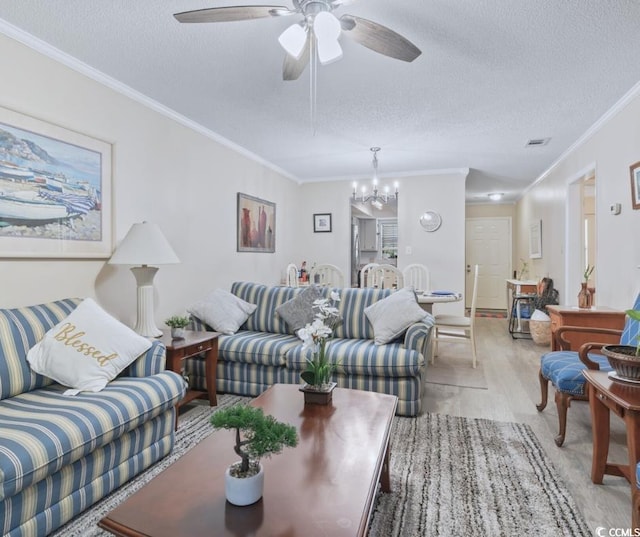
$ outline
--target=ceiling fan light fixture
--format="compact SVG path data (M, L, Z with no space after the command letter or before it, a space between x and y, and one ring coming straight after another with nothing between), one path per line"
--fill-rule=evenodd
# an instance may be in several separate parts
M288 54L296 59L300 58L304 50L307 38L307 33L305 28L296 23L287 28L278 38L279 43Z
M317 46L318 58L321 64L326 65L342 58L343 52L338 40L341 32L341 28L340 21L331 13L327 11L319 12L314 18L313 23L313 30L317 40Z

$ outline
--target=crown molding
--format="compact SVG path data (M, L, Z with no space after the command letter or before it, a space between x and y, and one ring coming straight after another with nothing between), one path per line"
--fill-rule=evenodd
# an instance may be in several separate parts
M629 103L640 95L640 80L620 99L606 112L579 138L568 148L533 182L528 187L523 190L521 194L517 199L520 200L540 182L546 178L553 170L557 166L574 151L582 145L594 135L615 116L623 110Z
M220 144L277 173L290 180L297 182L298 178L288 172L230 140L169 108L85 63L0 18L0 33L1 33L44 55L135 101Z

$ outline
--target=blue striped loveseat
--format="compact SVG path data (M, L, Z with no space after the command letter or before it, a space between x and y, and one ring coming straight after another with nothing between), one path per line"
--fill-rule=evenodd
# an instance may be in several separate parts
M13 309L0 309L0 534L6 537L45 536L170 452L174 441L175 405L185 394L185 383L178 374L164 370L165 347L157 341L101 392L80 394L72 397L62 395L64 388L45 377L31 372L26 357L28 350L80 303L80 299L67 299L40 305Z
M388 296L393 290L347 288L334 290L340 294L339 310L343 320L327 344L326 357L338 365L333 379L341 387L386 393L398 396L397 414L409 416L417 415L421 407L422 374L430 355L431 348L430 341L433 317L427 313L422 321L411 326L401 339L384 345L375 345L373 330L364 312L366 307ZM248 302L258 306L239 331L232 335L220 335L219 340L219 356L217 370L217 392L256 396L275 383L300 383L300 374L306 366L306 357L312 357L309 350L302 350L302 342L276 313L276 308L297 295L303 289L244 282L232 283L231 293ZM206 390L205 365L202 356L186 359L185 370L192 388ZM199 330L213 330L199 319L193 318L193 328ZM327 298L331 290L324 287Z

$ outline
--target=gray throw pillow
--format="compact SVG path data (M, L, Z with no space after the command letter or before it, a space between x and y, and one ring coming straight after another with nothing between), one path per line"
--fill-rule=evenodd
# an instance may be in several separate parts
M392 341L403 334L411 325L422 320L427 313L417 303L415 292L409 288L404 288L397 291L365 308L364 312L373 327L374 335L374 341L376 345L383 345Z
M313 322L316 312L313 308L314 301L325 297L319 287L313 285L306 288L295 297L288 301L277 307L275 311L287 324L294 333L308 324Z

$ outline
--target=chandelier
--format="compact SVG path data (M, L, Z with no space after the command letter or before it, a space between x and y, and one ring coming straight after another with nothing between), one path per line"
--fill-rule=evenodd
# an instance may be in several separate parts
M381 209L383 205L398 199L398 183L394 182L394 193L390 193L389 185L384 187L384 192L380 193L378 189L378 164L377 153L382 149L379 147L371 147L370 151L374 153L372 163L374 172L372 182L372 192L367 192L366 184L362 186L359 195L357 182L353 182L353 187L352 200L364 203L370 202L372 206Z

